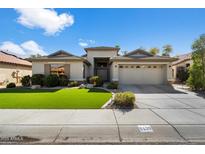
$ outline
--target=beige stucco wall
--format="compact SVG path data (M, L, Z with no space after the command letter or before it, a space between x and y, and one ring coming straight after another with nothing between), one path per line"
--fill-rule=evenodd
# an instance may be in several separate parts
M70 63L70 80L75 80L80 81L84 80L83 75L83 62L74 62Z
M44 63L34 62L32 62L32 74L44 74Z
M164 82L173 80L171 73L171 63L167 62L113 62L111 66L111 80L114 81L119 81L119 65L122 64L120 65L127 64L143 64L150 65L148 64L153 65L163 65L164 76L163 78Z
M33 62L32 65L32 74L44 74L44 64L70 64L70 80L77 80L81 81L84 80L83 75L83 62L81 61L65 62L55 62L49 61L51 62Z
M85 80L89 75L89 66L85 64L84 63L85 69Z
M31 67L27 67L19 65L7 64L0 63L0 82L3 82L7 80L10 82L15 82L16 84L16 78L12 77L12 73L18 71L19 71L18 76L21 77L25 76L26 75L30 75L31 77L32 72Z
M97 51L87 51L87 59L91 64L91 66L89 68L89 73L88 71L89 76L95 75L94 74L94 58L100 57L103 58L109 58L117 56L117 51L99 51L95 50Z

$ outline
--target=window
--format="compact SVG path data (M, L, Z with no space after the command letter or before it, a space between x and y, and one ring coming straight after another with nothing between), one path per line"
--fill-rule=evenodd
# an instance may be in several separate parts
M62 75L66 74L65 73L64 65L60 64L51 64L50 67L50 74Z
M136 66L136 68L140 68L140 66Z
M153 66L153 68L157 68L157 66Z
M148 66L148 68L151 68L151 66Z
M123 68L123 66L119 66L119 68Z
M100 68L107 67L107 62L97 62L96 66L97 64L97 67L102 67Z

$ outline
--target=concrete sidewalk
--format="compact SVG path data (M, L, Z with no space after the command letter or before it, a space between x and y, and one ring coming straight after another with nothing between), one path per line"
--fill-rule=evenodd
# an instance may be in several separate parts
M148 109L135 109L130 111L126 110L51 110L14 110L4 109L0 110L0 140L1 144L90 144L88 143L97 144L205 144L205 109ZM151 125L151 132L144 132L139 128L145 125Z

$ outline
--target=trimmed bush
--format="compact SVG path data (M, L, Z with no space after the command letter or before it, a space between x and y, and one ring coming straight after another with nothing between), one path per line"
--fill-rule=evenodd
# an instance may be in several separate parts
M55 74L51 74L45 77L45 85L48 87L55 87L59 85L59 77Z
M135 97L134 93L130 92L124 92L122 93L116 93L115 97L114 98L114 105L115 105L121 108L129 108L134 106L135 101Z
M75 87L79 86L79 82L75 81L71 81L69 84L70 87Z
M28 74L27 76L22 77L21 82L24 87L29 87L31 84L31 78Z
M16 86L16 84L12 82L10 83L8 83L6 87L7 88L15 88Z
M59 85L62 86L67 86L69 82L69 80L66 75L60 75L59 78Z
M101 77L97 76L93 76L91 77L90 78L90 83L94 85L94 87L98 87L103 85L103 81L102 81Z
M110 89L118 89L118 84L119 86L118 82L110 82L109 84L108 82L107 88Z
M44 81L45 75L41 74L34 74L31 78L32 85L39 85L43 86L44 85Z

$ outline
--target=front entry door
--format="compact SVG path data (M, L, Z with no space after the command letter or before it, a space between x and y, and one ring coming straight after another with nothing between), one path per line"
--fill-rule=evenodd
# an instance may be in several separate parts
M108 81L108 70L106 69L97 69L96 75L101 77L103 81Z

